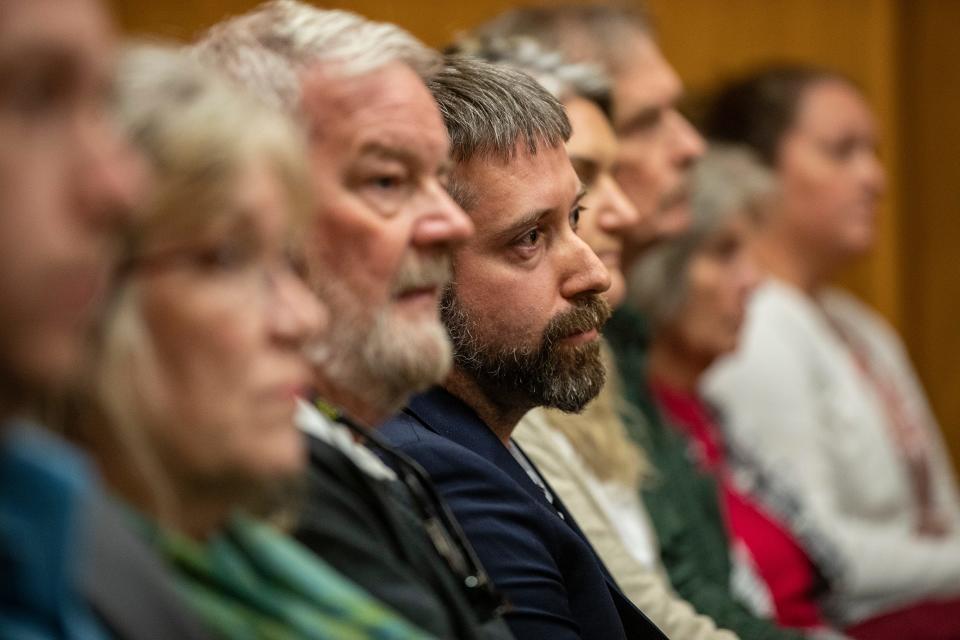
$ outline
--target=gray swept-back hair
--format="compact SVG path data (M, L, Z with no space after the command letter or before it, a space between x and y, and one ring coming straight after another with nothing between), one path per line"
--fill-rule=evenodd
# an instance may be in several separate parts
M607 74L597 65L585 63L571 63L561 52L548 49L532 38L524 36L478 36L465 37L447 49L449 53L478 57L493 63L509 65L529 74L557 99L564 101L576 95L594 102L609 116L611 105L611 85Z
M426 81L441 68L441 56L403 29L393 24L371 21L352 12L317 8L296 0L271 0L245 14L228 19L209 29L193 47L194 54L207 63L218 68L235 81L271 104L296 113L300 105L300 73L316 63L333 63L332 70L344 76L357 76L372 72L395 61L406 64Z
M615 73L623 61L624 41L639 34L649 37L654 35L649 14L638 0L613 4L575 3L547 6L532 6L516 8L505 12L475 28L468 37L477 38L503 38L524 37L532 39L548 50L560 51L569 61L601 64L610 74Z
M684 234L649 250L638 262L630 275L630 301L646 314L655 330L673 321L686 299L688 267L691 259L709 237L733 215L748 215L755 219L763 216L776 192L775 178L747 148L733 145L713 145L697 163L691 175L691 225Z
M524 145L529 154L535 154L540 147L553 148L563 145L571 136L571 126L561 103L526 73L507 66L497 65L470 56L448 55L444 69L426 83L438 105L451 141L451 156L456 163L463 164L477 158L507 162L514 158L518 145ZM474 194L454 176L451 180L450 194L467 211L472 208Z

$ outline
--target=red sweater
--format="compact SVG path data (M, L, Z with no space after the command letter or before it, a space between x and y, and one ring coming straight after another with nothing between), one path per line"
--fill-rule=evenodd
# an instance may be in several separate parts
M816 574L809 557L788 529L751 497L735 487L728 469L721 432L703 401L694 394L672 388L653 380L651 384L656 399L669 421L686 436L701 469L715 477L721 490L722 506L730 536L743 544L751 555L757 572L766 585L774 604L777 622L784 627L809 628L824 626L824 621L819 606L814 598Z

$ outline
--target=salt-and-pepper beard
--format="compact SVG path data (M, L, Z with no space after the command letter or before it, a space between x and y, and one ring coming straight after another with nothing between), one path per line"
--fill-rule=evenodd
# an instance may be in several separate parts
M578 412L599 393L605 382L605 370L600 357L599 340L576 346L563 345L561 341L564 337L602 327L611 314L610 306L598 295L591 295L580 300L574 309L557 315L547 324L539 345L495 344L492 339L485 339L485 333L456 297L453 286L445 288L441 303L441 317L454 344L454 362L462 370L472 376L491 401L499 403L517 400L535 406L553 407L567 412Z
M389 305L373 311L346 287L333 282L325 282L319 285L321 297L331 308L330 327L322 339L310 347L308 353L312 361L332 383L351 392L372 409L384 415L390 415L402 408L409 396L440 382L445 378L452 364L452 346L439 317L427 321L404 318L395 315ZM420 256L411 253L403 262L392 290L393 298L404 291L432 286L443 288L450 279L450 259L444 255Z

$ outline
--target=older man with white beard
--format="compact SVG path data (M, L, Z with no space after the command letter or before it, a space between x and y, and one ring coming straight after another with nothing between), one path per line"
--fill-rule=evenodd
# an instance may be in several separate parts
M450 513L420 468L382 442L373 430L399 409L410 394L442 380L450 368L451 346L438 317L438 299L450 275L450 253L471 235L473 225L444 189L450 165L448 136L437 107L423 81L440 69L440 57L401 29L340 11L320 10L292 0L277 0L214 27L196 47L197 55L226 71L234 80L298 118L308 135L319 207L309 233L306 270L312 287L334 311L329 332L311 349L316 375L311 404L304 402L298 421L310 440L309 492L295 535L336 568L427 631L444 638L511 638L498 612L501 603ZM397 462L397 473L384 465L372 451Z

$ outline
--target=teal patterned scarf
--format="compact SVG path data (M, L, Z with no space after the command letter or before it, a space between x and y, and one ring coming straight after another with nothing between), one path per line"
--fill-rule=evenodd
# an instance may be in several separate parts
M421 639L430 637L381 604L295 541L272 527L245 516L236 515L221 533L202 544L178 533L161 530L147 523L148 534L159 551L175 570L183 598L214 633L229 640L358 639L392 640Z

